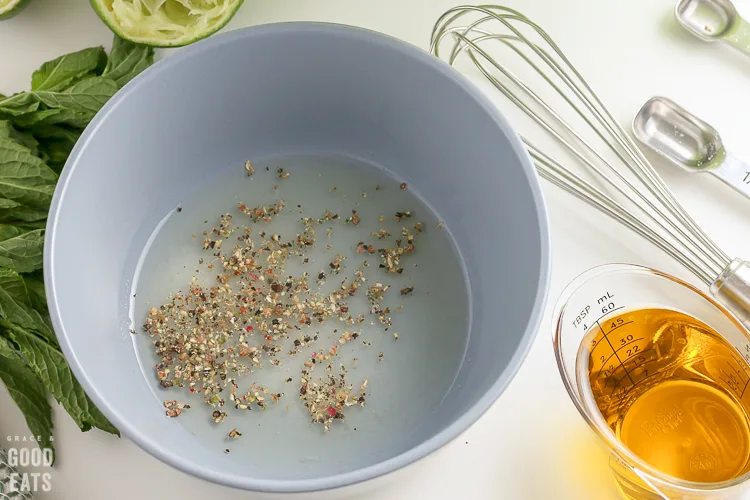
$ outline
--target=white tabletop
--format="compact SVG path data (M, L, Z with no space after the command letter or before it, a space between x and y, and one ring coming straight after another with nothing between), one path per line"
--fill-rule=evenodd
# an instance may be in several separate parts
M551 309L564 286L579 273L595 265L610 262L627 262L649 265L699 283L661 253L551 185L543 184L550 214L553 270L547 311L534 346L513 382L494 406L464 435L432 456L388 478L369 484L367 493L357 490L361 500L466 499L616 499L617 493L608 470L607 455L574 408L559 378L551 343ZM507 5L520 10L543 26L556 40L624 126L647 98L658 94L668 96L718 128L727 146L739 156L750 159L748 135L750 60L726 47L700 42L680 30L673 17L674 0L632 0L621 2L594 0L507 0ZM248 499L259 495L219 487L185 475L156 460L125 438L119 439L98 431L81 433L62 408L55 408L55 434L59 458L52 474L52 491L36 494L39 499L116 500L138 498L197 498ZM112 36L84 0L32 0L28 9L15 18L0 23L0 94L28 89L31 72L43 62L71 51L99 44L109 47ZM277 21L312 20L346 23L384 32L426 49L433 21L458 0L248 0L227 29ZM687 209L729 255L750 257L750 202L710 177L684 174L656 159L654 163ZM5 436L28 435L24 420L4 389L0 386L0 446L7 445ZM750 0L735 0L739 9L750 15ZM159 51L158 57L167 57L171 51ZM331 498L327 493L308 498Z

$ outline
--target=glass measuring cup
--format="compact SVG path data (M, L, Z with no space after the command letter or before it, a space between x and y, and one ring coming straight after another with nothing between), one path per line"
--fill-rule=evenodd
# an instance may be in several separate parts
M554 346L559 369L566 389L582 416L610 450L610 465L624 497L641 500L741 499L750 493L750 419L750 336L745 328L721 305L691 285L669 275L644 267L622 264L611 264L589 270L567 286L558 302L555 313ZM626 416L618 425L619 437L603 414L614 408L635 408L634 394L646 394L665 382L690 386L683 398L663 397L654 391L647 419L631 420L629 435L637 435L639 441L656 445L683 432L680 426L697 424L686 405L690 402L706 401L689 392L700 384L734 402L735 413L729 414L711 401L707 418L721 418L725 426L706 425L708 447L727 441L727 456L689 440L677 443L682 451L669 455L676 469L694 476L712 478L732 468L737 474L720 480L699 481L668 474L656 468L622 442ZM644 333L663 313L672 319L686 316L722 336L710 339L715 350L705 351L706 342L692 342L690 335L699 330L675 329L676 334L666 327L648 338ZM729 434L721 434L719 429L728 430Z

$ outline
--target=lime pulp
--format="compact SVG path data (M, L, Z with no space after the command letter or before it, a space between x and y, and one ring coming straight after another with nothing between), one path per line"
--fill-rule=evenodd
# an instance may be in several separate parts
M183 46L204 38L218 31L231 19L244 0L90 0L91 4L99 16L110 28L113 32L122 38L135 43L157 47L174 47Z

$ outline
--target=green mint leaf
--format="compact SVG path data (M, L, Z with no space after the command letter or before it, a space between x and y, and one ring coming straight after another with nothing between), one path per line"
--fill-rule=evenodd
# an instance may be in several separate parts
M65 164L65 162L49 162L49 167L55 172L59 174L61 174L64 168Z
M33 272L42 268L43 254L44 230L31 228L17 225L0 224L0 266L6 267L21 273Z
M9 120L0 120L0 138L11 138L11 134L12 134L14 130Z
M34 95L28 92L22 92L1 100L0 101L0 116L18 116L27 113L35 112L39 107L39 102Z
M60 108L40 110L22 115L13 118L13 124L21 128L25 129L43 126L59 125L66 125L72 127L81 129L85 128L94 117L95 113L76 111L70 109Z
M39 155L49 168L58 174L61 172L68 157L80 136L83 130L62 126L56 125L35 127L30 130L40 139Z
M0 268L0 317L13 325L39 334L43 339L54 347L59 345L52 330L43 316L33 307L31 297L25 281L19 274L11 269Z
M34 156L39 154L38 149L39 143L30 133L18 131L14 128L8 120L0 120L0 138L5 138L10 139L20 145L27 147Z
M152 64L153 64L154 52L153 48L126 41L115 35L112 48L106 68L104 70L103 75L115 81L119 87L123 86L134 77Z
M39 155L39 141L31 134L27 132L23 131L14 130L11 132L10 139L21 145L25 147L30 151L32 155L37 156Z
M37 272L22 275L25 284L27 289L31 305L42 317L48 326L52 329L52 325L47 306L46 297L46 292L44 286L42 270Z
M44 109L26 113L13 118L13 124L22 128L27 128L41 124L46 124L47 120L61 113L64 110L58 109Z
M69 109L59 109L60 112L53 116L50 116L46 119L41 121L38 125L46 126L53 125L64 125L79 129L83 129L88 125L95 115L93 112L77 111Z
M13 222L17 221L30 222L38 221L46 219L48 215L48 210L43 210L31 208L14 201L0 198L0 222Z
M48 167L56 173L60 174L69 155L75 145L81 134L82 130L64 126L52 125L31 128L34 134L40 139L39 154L42 161L46 163Z
M44 64L32 74L31 87L33 91L39 90L56 91L69 87L73 82L82 78L90 72L94 72L106 59L106 54L103 47L93 47L61 56Z
M12 326L9 332L12 339L18 346L21 353L27 359L30 366L42 381L46 389L54 395L57 400L67 411L82 431L87 431L95 427L119 436L119 432L94 405L73 375L62 353L36 336L22 328Z
M60 92L44 91L33 91L34 96L46 105L52 108L63 108L75 111L96 113L115 93L119 89L115 81L105 77L96 77L83 80L68 88Z
M52 170L59 174L63 167L75 143L70 141L62 140L49 140L43 142L40 146L40 156Z
M74 142L77 141L82 132L80 129L75 129L61 125L50 125L48 126L43 126L35 127L31 129L34 136L41 139L54 139Z
M28 275L24 275L23 279L26 285L32 307L45 317L48 314L45 290L42 273L39 272Z
M33 155L29 149L16 143L10 139L0 137L0 198L23 206L33 211L48 211L58 176L40 159ZM37 220L22 215L21 220ZM7 202L5 208L0 202L0 209L7 208Z
M23 222L15 220L10 223L12 225L19 226L23 226L29 229L46 229L46 221L41 221Z
M34 436L41 437L40 447L54 449L51 439L53 426L51 414L51 408L47 400L46 391L34 372L5 337L0 336L0 378L6 386L10 395L24 415L29 429Z

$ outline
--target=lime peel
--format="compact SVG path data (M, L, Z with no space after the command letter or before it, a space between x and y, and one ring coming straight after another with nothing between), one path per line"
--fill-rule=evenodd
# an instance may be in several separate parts
M186 45L209 36L219 30L233 17L244 0L89 0L99 16L119 37L135 43L157 47L174 47Z
M29 0L0 0L0 20L7 19L17 14L27 5Z

